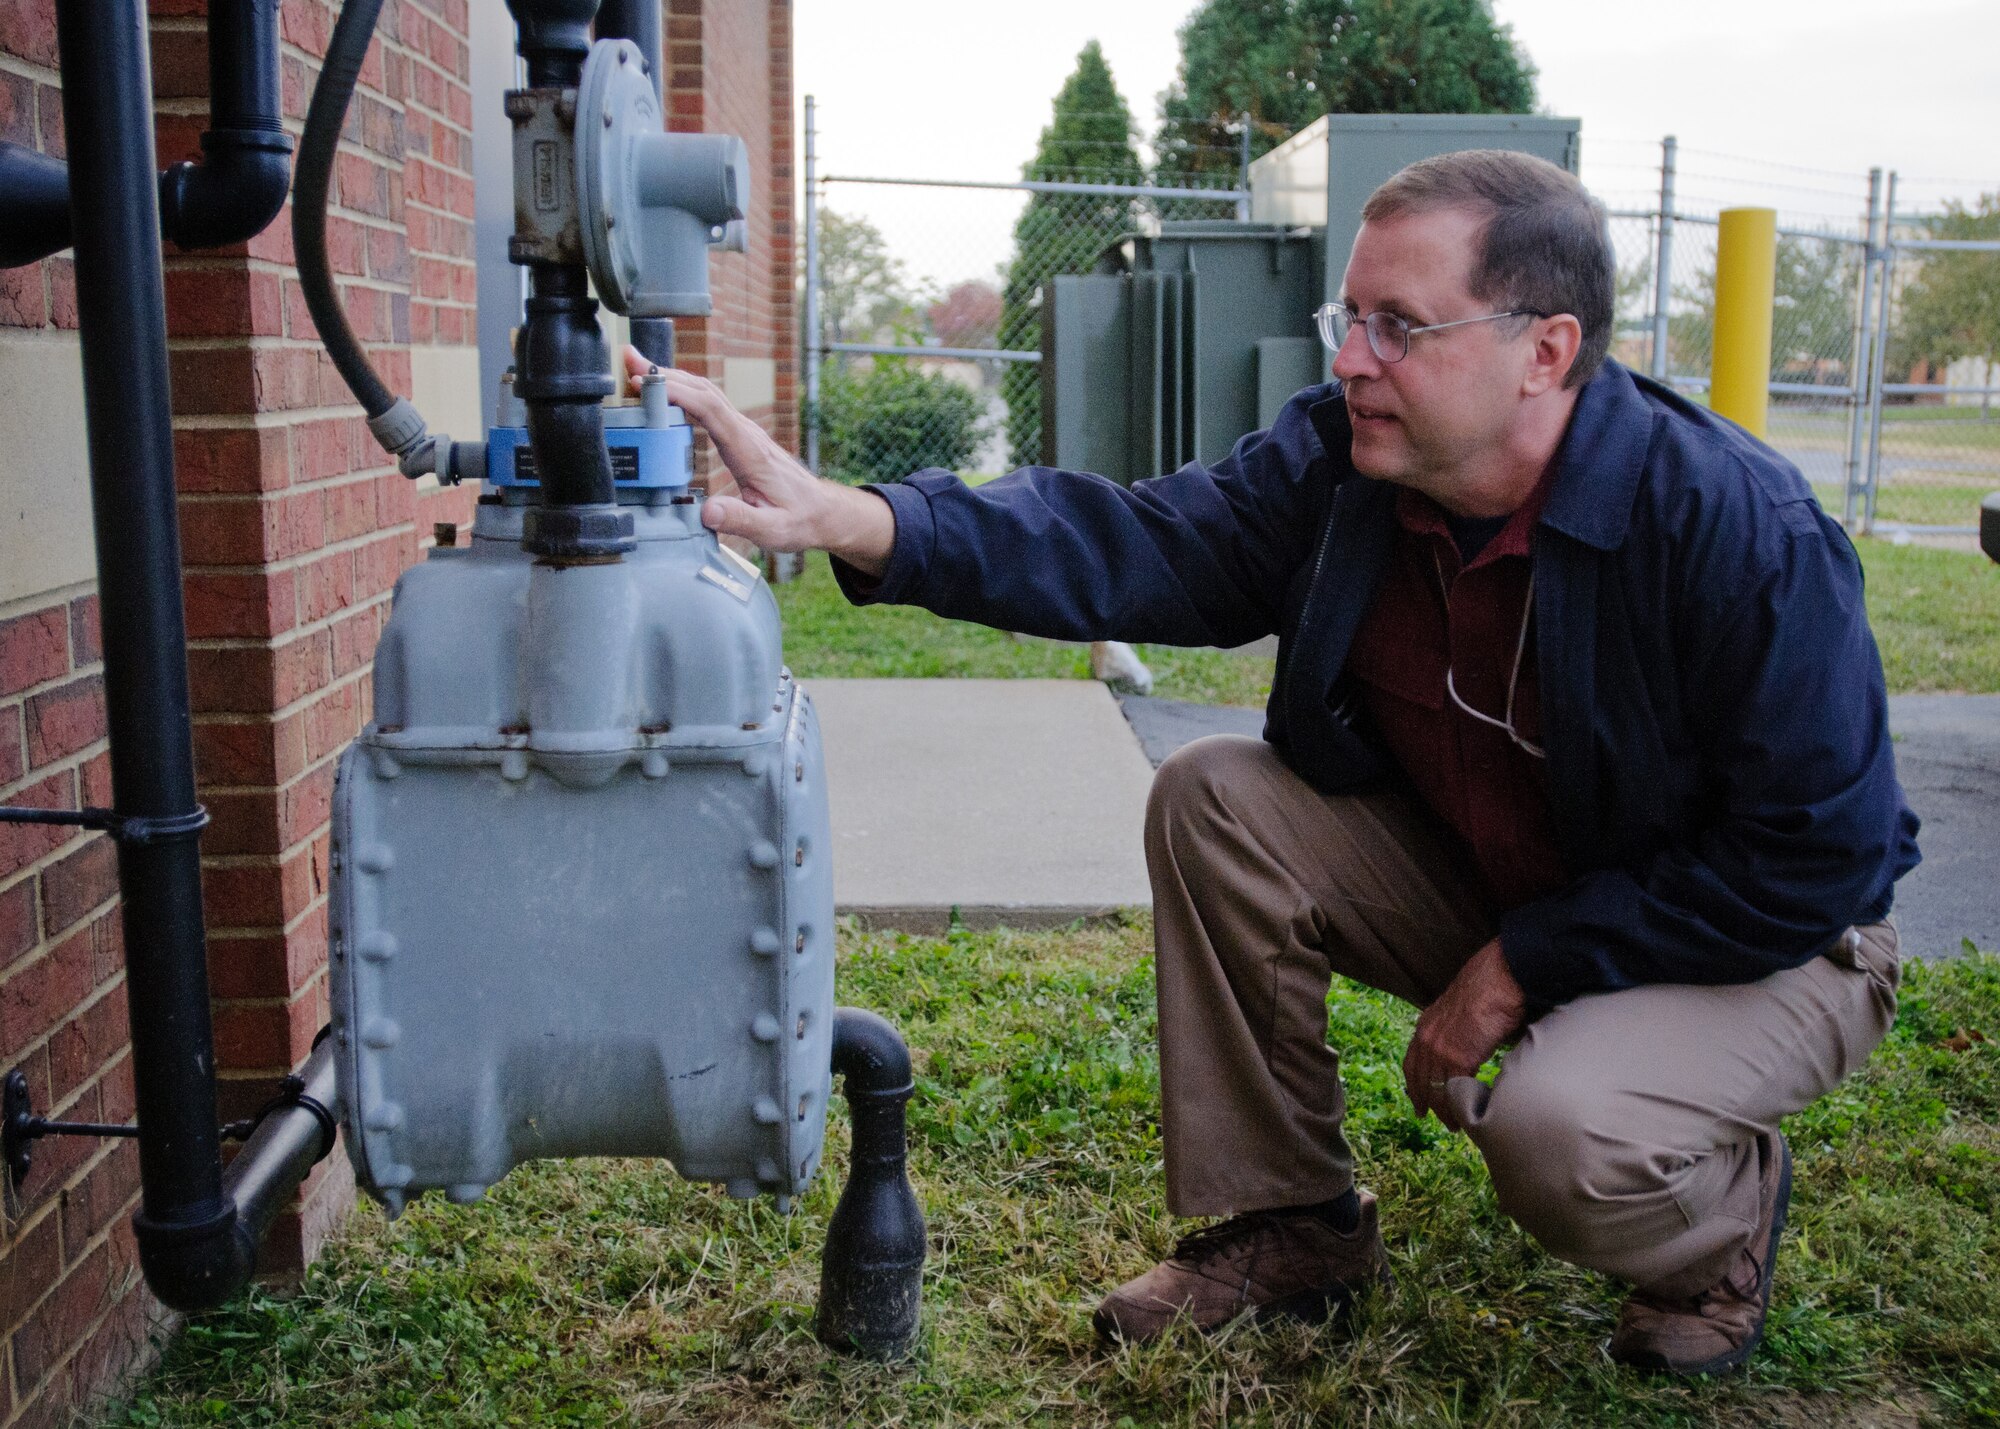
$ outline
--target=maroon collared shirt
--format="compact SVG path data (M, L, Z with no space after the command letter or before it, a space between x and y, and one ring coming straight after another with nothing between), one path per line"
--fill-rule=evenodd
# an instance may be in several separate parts
M1463 563L1442 509L1425 495L1407 488L1397 494L1398 533L1376 598L1356 633L1348 661L1375 727L1424 802L1462 839L1485 882L1496 913L1519 906L1566 883L1549 808L1546 761L1517 746L1506 733L1463 712L1446 693L1447 668L1460 699L1484 715L1503 720L1531 590L1530 536L1547 494L1547 479L1469 564ZM1513 727L1522 739L1539 746L1541 734L1534 625L1530 618L1514 691Z

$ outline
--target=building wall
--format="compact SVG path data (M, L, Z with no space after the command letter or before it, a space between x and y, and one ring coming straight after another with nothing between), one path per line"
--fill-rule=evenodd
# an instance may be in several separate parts
M328 821L335 759L369 715L372 654L396 575L431 543L437 523L469 523L475 492L410 483L393 471L319 346L293 268L289 207L263 235L233 249L165 258L175 443L200 797L212 815L202 858L222 1118L254 1114L324 1024ZM484 427L476 348L470 27L505 23L501 0L389 0L363 70L337 166L329 244L348 316L388 385L413 397L435 430L470 436ZM110 806L73 269L67 254L0 274L0 803ZM64 1422L70 1408L115 1389L173 1327L139 1280L130 1223L139 1184L133 1143L54 1137L40 1142L24 1195L8 1198L0 1231L0 1426ZM134 1113L114 851L106 839L53 828L0 825L0 1070L24 1070L37 1112L75 1119L125 1121ZM675 38L670 103L677 129L731 129L750 141L756 189L751 253L712 259L719 316L681 328L686 365L713 374L794 446L789 0L663 0ZM64 154L52 0L0 0L0 139ZM150 0L160 163L195 157L206 114L205 0ZM344 1156L321 1166L266 1244L265 1263L280 1273L305 1265L354 1201ZM286 124L298 134L337 7L331 0L281 0L282 82Z

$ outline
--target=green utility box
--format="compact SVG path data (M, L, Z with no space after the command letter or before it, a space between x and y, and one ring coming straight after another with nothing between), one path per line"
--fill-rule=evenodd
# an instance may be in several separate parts
M1470 148L1507 148L1533 153L1576 171L1579 121L1531 116L1333 115L1316 122L1251 165L1251 220L1165 223L1155 233L1130 235L1107 249L1093 274L1052 278L1042 289L1042 462L1051 466L1099 473L1123 484L1170 471L1189 461L1216 462L1246 433L1266 427L1291 394L1328 379L1330 358L1315 335L1312 311L1336 297L1366 197L1387 177L1418 158Z

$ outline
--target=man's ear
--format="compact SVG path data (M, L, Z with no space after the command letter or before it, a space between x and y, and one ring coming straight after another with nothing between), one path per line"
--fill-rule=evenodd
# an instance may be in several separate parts
M1523 375L1522 395L1532 397L1560 388L1581 346L1581 327L1577 318L1569 314L1558 314L1548 318L1536 320L1536 327L1532 335L1535 343L1530 365Z

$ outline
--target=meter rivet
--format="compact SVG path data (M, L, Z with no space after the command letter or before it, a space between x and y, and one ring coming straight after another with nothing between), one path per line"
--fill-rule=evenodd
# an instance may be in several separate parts
M752 845L748 853L749 860L756 868L768 870L777 866L779 856L776 848L768 841L761 840Z
M753 1116L759 1123L772 1124L782 1121L782 1112L777 1102L769 1096L760 1096L752 1105Z
M807 933L802 927L797 934L794 946L796 953L804 953L807 941Z
M779 947L779 938L776 930L768 927L759 927L751 934L750 945L753 952L763 956L775 955Z
M806 1012L801 1012L798 1016L796 1026L796 1040L804 1040L806 1035L808 1018Z
M752 1036L763 1043L775 1040L779 1034L779 1026L776 1018L767 1012L757 1014L751 1026Z
M805 846L802 840L795 849L795 855L794 859L795 867L802 867L805 861Z

